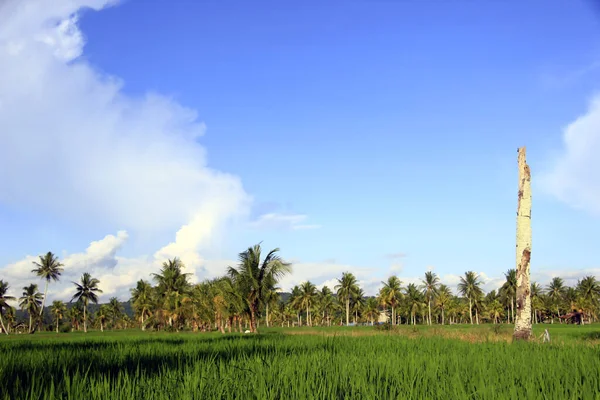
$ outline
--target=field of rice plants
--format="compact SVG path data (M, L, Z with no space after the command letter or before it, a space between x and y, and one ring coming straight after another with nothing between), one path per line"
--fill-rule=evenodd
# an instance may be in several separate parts
M428 335L426 327L389 332L376 331L370 327L355 328L271 329L257 335L189 333L143 333L138 331L98 332L83 334L63 334L17 335L0 339L0 399L351 399L600 399L600 326L552 326L553 343L514 343L504 340L489 340L495 335L501 338L510 335L510 327L497 331L488 325L484 327L438 327L435 335ZM468 334L478 334L481 340L470 340Z

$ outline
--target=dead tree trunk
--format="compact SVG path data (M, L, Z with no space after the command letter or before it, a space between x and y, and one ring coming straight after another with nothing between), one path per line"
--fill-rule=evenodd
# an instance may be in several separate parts
M525 147L520 147L518 151L519 183L517 217L516 242L516 271L517 279L516 310L515 327L513 338L517 340L521 339L528 340L531 336L532 329L531 316L530 275L531 241L531 182L530 169L526 162L526 151Z

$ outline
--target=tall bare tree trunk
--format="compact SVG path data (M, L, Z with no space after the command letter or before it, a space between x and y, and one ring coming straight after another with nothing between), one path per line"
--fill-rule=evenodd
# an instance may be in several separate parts
M516 310L515 327L513 338L517 340L528 340L531 336L532 331L531 316L530 273L531 243L532 242L531 223L531 180L530 169L526 162L526 151L525 147L520 147L518 151L519 183L517 217L516 242L516 269L517 279Z

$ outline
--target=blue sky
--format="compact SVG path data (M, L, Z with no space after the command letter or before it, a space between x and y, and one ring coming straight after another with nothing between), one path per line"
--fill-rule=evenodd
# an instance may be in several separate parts
M600 233L600 161L600 111L594 107L600 73L600 16L587 1L472 2L468 1L250 2L128 1L106 8L103 0L60 1L54 10L35 0L28 11L14 1L0 11L0 17L17 21L0 32L0 44L26 43L25 50L0 52L0 64L16 72L0 79L0 129L6 157L0 177L9 179L0 196L0 264L13 287L28 279L30 257L51 250L73 263L73 274L90 267L121 295L163 256L180 255L200 279L220 273L243 249L262 240L265 247L280 247L283 256L296 262L295 273L286 286L307 279L327 284L343 270L355 271L369 292L392 272L408 283L432 268L452 285L467 269L480 272L491 289L514 263L517 173L516 148L526 144L533 175L533 274L542 282L557 272L574 279L600 270L596 239ZM13 84L26 63L35 64L35 77L26 89ZM38 159L56 147L64 150L49 167ZM3 102L13 106L3 130ZM23 22L27 12L36 14L38 25ZM30 123L32 103L39 126ZM33 46L43 36L48 49ZM92 241L100 241L97 251L87 249ZM185 224L191 228L175 238Z

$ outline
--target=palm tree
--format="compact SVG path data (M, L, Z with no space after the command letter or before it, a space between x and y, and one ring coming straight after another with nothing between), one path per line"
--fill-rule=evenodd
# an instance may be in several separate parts
M153 278L157 283L157 292L161 301L161 305L163 308L163 313L167 315L169 326L173 327L173 314L175 309L178 309L183 296L187 294L191 288L188 278L191 274L182 272L184 265L178 257L164 262L159 274L153 273Z
M117 323L121 318L123 314L123 308L121 304L118 299L119 298L113 297L112 296L109 300L108 307L109 314L111 318L112 322L112 329L114 329L117 325Z
M60 322L63 319L66 312L66 307L65 303L59 300L54 300L50 308L51 314L53 315L56 322L56 333L60 332L59 331L59 326Z
M89 273L85 272L82 276L79 283L73 282L76 287L76 294L72 297L71 302L76 299L83 302L83 318L84 332L87 332L87 307L90 301L97 305L98 301L97 293L104 293L98 288L98 284L101 282L97 279L92 277Z
M533 323L538 323L538 317L537 312L542 294L542 289L540 285L536 282L532 282L531 285L531 300L533 316Z
M58 281L61 274L63 270L62 266L65 266L59 262L57 257L51 252L47 252L44 256L39 256L39 263L34 261L33 264L38 267L32 270L38 276L45 280L45 289L42 304L40 310L40 318L43 312L49 283L51 280Z
M331 322L330 313L334 305L334 299L332 291L326 286L324 286L318 295L320 299L318 299L320 307L323 312L323 319L327 321L327 324L329 327Z
M578 282L577 287L577 291L583 302L588 304L591 306L588 310L588 313L591 319L593 314L591 309L597 309L599 301L600 295L600 284L594 276L586 276Z
M150 314L150 310L152 306L152 297L153 291L152 287L150 283L142 279L140 279L137 283L135 288L131 289L130 292L132 296L130 301L135 311L139 314L141 321L141 330L144 331L145 329L145 317Z
M458 286L458 290L464 297L468 299L469 303L469 313L470 323L473 324L472 311L472 303L483 295L483 292L480 286L482 283L476 273L472 271L467 271L464 277L461 277Z
M498 299L495 299L491 301L491 302L487 304L485 308L488 314L488 317L492 320L494 324L498 323L498 322L502 315L503 310L503 306L502 305Z
M260 243L239 254L239 264L237 268L229 267L228 274L238 289L240 294L244 300L250 315L250 328L251 332L257 332L257 316L268 292L274 289L279 280L287 274L291 273L291 264L284 262L276 253L280 250L277 248L270 251L261 263L261 248Z
M401 286L402 282L398 278L397 276L390 276L386 282L382 282L383 286L380 291L379 297L382 304L389 305L391 308L391 321L392 325L396 325L396 313L395 311L398 304L402 298L402 290Z
M432 324L431 315L431 303L434 298L438 293L438 289L439 279L437 275L431 271L425 272L425 278L422 282L422 287L423 293L428 303L428 324L430 325Z
M441 311L442 325L446 324L445 323L445 316L444 314L446 309L452 301L452 295L451 291L449 287L443 284L441 284L438 288L437 296L435 300L436 305Z
M371 321L371 325L374 325L374 322L377 317L378 319L379 313L379 304L377 299L373 297L367 299L364 310L364 317Z
M269 306L274 307L272 306L276 306L279 301L280 297L279 292L278 293L279 288L275 288L272 290L267 292L265 296L265 305L266 309L265 322L267 327L269 327Z
M23 293L19 300L19 305L23 311L26 311L29 315L29 328L28 332L33 334L33 316L37 314L42 303L43 293L38 292L38 288L36 284L31 284L23 288Z
M297 320L297 325L299 328L302 324L301 318L301 314L303 307L301 300L302 294L300 287L296 284L292 289L290 298L289 299L289 304L290 308L294 310L296 314Z
M69 318L71 325L71 331L77 330L78 332L80 329L80 325L83 314L83 310L84 308L82 300L76 302L73 306L67 309L67 314L65 315Z
M12 296L7 295L9 287L8 283L0 279L0 325L4 333L8 335L9 333L6 327L2 318L3 312L4 309L8 310L12 307L6 302L14 300L16 299Z
M309 281L307 281L300 284L300 302L302 307L306 309L306 316L307 326L312 326L312 321L310 313L310 307L312 306L315 299L317 295L317 291L316 286Z
M362 288L357 288L357 290L355 294L352 299L352 310L354 314L354 324L358 323L358 314L364 305L365 304L364 299L365 294Z
M110 305L104 304L102 305L101 305L96 313L96 320L100 325L100 329L102 333L104 330L104 325L110 316L111 316L112 312Z
M550 283L547 287L546 292L548 296L554 304L557 312L557 316L560 316L560 312L559 305L563 301L564 297L565 290L564 281L559 277L554 277ZM554 320L552 317L552 324ZM560 323L560 317L559 320Z
M338 300L345 302L346 308L346 325L349 326L350 302L351 298L356 295L357 289L357 281L355 277L352 273L348 272L344 272L341 279L337 279L338 283L334 288L337 292Z
M510 269L504 274L506 280L500 289L500 293L508 300L510 300L509 304L510 306L510 315L513 322L514 322L514 306L516 295L517 288L517 284L516 269Z
M411 283L407 286L405 294L406 304L412 325L416 325L416 315L422 307L423 302L422 295L418 288L415 284Z

